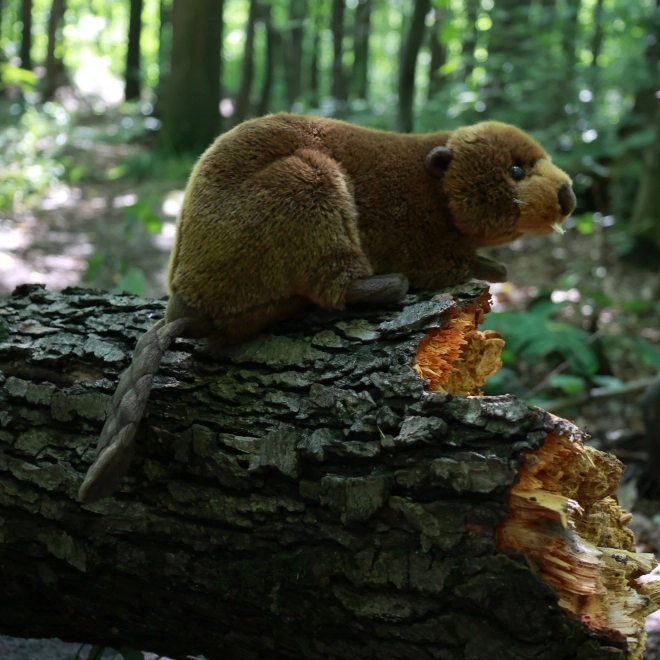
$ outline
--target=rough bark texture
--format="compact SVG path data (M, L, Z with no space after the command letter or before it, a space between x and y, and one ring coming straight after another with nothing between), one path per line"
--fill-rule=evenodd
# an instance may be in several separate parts
M210 658L306 658L611 660L631 657L625 640L604 632L598 637L559 608L554 590L537 576L519 553L497 551L497 527L510 517L506 490L516 482L527 451L540 449L550 434L561 434L563 422L512 397L468 398L429 392L413 368L420 340L462 307L484 297L481 285L467 285L454 292L454 301L409 298L386 309L342 313L312 312L281 325L271 334L213 356L205 344L181 339L163 361L139 436L137 454L129 477L116 497L83 507L74 498L91 457L113 389L139 335L164 313L165 303L80 289L54 293L26 284L0 303L0 323L10 330L0 344L0 633L22 636L47 636L176 654L201 653Z

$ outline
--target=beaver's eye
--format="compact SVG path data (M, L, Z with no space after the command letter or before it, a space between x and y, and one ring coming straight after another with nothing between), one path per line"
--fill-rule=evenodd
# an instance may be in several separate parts
M517 166L513 166L510 172L511 176L514 180L519 181L523 179L524 177L524 171L521 167Z

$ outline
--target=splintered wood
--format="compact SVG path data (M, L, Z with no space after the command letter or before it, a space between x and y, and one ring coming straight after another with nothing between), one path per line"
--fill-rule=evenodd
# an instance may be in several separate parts
M613 496L624 468L615 457L582 445L577 428L563 422L549 434L542 448L525 455L518 484L510 489L508 499L511 517L498 528L498 548L521 552L537 574L555 588L559 605L568 613L603 635L613 644L625 648L627 660L640 660L645 646L644 617L660 608L660 581L638 584L635 579L650 572L657 564L654 555L634 552L634 534L627 526L633 516L620 509Z
M457 395L477 395L488 377L496 373L502 364L500 356L504 343L499 333L489 330L481 331L477 329L490 309L489 294L487 289L476 302L458 307L447 314L447 319L441 328L432 330L421 340L418 346L415 362L411 365L420 377L429 381L428 390L433 391L442 391Z

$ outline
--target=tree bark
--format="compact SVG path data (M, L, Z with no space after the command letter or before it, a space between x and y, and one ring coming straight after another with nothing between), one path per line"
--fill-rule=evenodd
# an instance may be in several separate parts
M430 0L416 0L406 40L403 46L398 81L398 102L397 131L404 133L411 133L414 127L413 112L415 85L415 74L418 54L425 34L425 19L430 10Z
M601 54L604 34L603 29L603 0L597 0L594 10L593 19L594 32L591 45L592 57L591 68L596 71L598 67L598 59Z
M464 67L463 72L463 81L465 84L475 68L475 49L477 45L477 30L476 23L480 9L481 9L479 0L466 0L465 9L468 25L462 47L462 51Z
M563 88L561 96L558 100L557 113L556 117L561 118L565 115L564 108L566 103L572 103L576 96L576 82L577 44L579 24L578 18L578 14L580 6L580 0L567 0L564 7L564 13L561 22L562 28L561 32L562 38L561 42L563 54Z
M21 18L23 26L21 38L20 52L21 66L24 69L32 70L31 50L32 46L32 0L22 0L21 7Z
M140 432L134 467L115 497L83 507L74 500L113 390L137 337L164 313L165 302L81 289L55 293L27 284L0 305L0 369L0 632L17 636L45 636L176 655L195 654L245 660L264 658L631 660L643 645L643 618L660 600L656 582L637 587L631 579L652 568L651 556L634 553L628 519L611 497L623 468L613 457L583 447L576 428L512 397L457 396L436 389L476 391L476 372L499 361L497 334L475 330L490 306L484 285L464 285L433 299L411 296L390 308L311 312L293 318L252 342L214 352L199 342L181 339L163 361Z
M290 110L292 109L301 96L303 50L303 27L307 11L307 0L289 0L288 27L283 34L283 53L285 65L284 70L288 104Z
M163 146L176 152L190 152L201 153L220 132L220 116L219 112L221 67L221 46L223 23L223 0L198 0L191 2L184 0L174 0L172 12L172 42L170 74L165 92L162 128L160 132Z
M63 66L62 57L57 57L57 52L58 46L63 48L61 23L64 15L65 7L65 0L52 0L51 10L48 22L48 39L46 61L46 81L43 96L44 101L52 99L57 89L63 82Z
M126 101L139 99L141 92L141 64L140 41L142 25L142 14L143 0L130 0L129 28L128 33L128 42L126 58L125 85L125 97Z
M643 150L642 157L644 165L630 220L626 229L628 234L637 239L640 245L653 246L653 259L657 261L657 256L660 249L660 213L658 205L660 201L660 189L658 182L660 175L660 148L658 138L660 134L660 100L656 94L657 86L660 79L658 68L660 61L660 7L657 2L649 32L650 40L645 54L648 76L648 84L638 91L633 109L631 125L624 127L621 133L624 137L637 129L650 129L655 133L655 137Z
M342 111L347 99L346 78L343 63L343 46L344 26L345 0L332 0L332 6L331 29L333 37L333 55L332 76L331 93L337 107L337 111Z
M368 87L369 59L369 42L371 27L371 20L372 0L359 0L355 12L354 35L354 60L352 72L352 87L355 98L367 101Z
M274 68L274 62L276 58L276 48L278 36L273 22L270 3L266 2L261 6L261 15L266 27L266 40L263 65L264 75L258 104L256 110L256 116L262 116L268 113L270 107L273 84Z
M164 110L164 91L167 89L170 72L172 37L172 24L171 20L172 8L172 3L165 0L160 0L159 7L158 57L159 74L156 89L156 97L153 113L155 117L162 117Z
M442 85L443 76L440 72L441 67L446 63L447 57L446 47L440 42L440 33L442 24L445 19L447 14L446 10L434 9L434 17L433 26L430 32L430 47L431 57L429 69L429 83L427 97L429 100L433 99L440 89ZM471 60L473 59L474 43L473 44L469 56ZM464 41L464 48L468 42Z
M313 108L318 108L320 101L320 89L319 80L320 78L319 71L320 35L319 31L315 27L312 40L312 49L310 63L310 76L309 99L310 106Z
M254 73L254 54L255 26L259 12L259 0L250 0L248 18L246 28L246 37L241 72L241 80L239 89L236 98L234 113L232 118L232 122L235 126L245 120L250 115L250 97Z

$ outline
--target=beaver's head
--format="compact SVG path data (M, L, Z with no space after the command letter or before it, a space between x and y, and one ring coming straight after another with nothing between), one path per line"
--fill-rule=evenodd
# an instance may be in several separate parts
M427 169L433 175L441 178L444 192L448 201L454 225L463 233L472 237L476 247L502 244L513 240L524 234L548 235L554 230L564 233L560 226L575 208L576 199L571 187L571 180L566 173L554 166L545 150L528 135L515 127L497 122L485 122L469 127L460 128L451 133L445 145L434 148L426 158Z

